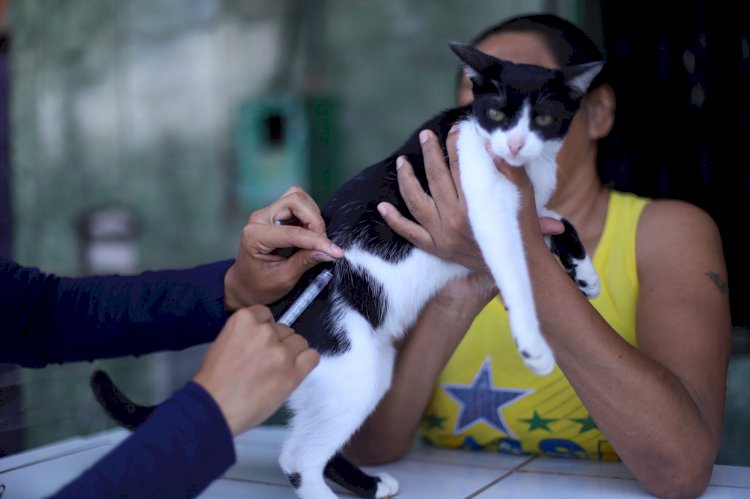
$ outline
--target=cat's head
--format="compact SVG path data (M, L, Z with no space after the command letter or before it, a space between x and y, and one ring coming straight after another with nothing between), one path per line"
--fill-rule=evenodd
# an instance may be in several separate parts
M468 45L451 43L451 47L465 65L465 72L472 82L474 98L472 109L481 134L489 144L493 152L513 166L522 166L539 157L551 155L552 160L560 147L574 115L579 108L581 99L593 80L603 67L603 62L595 62L571 66L559 69L550 69L534 65L511 63L486 54Z

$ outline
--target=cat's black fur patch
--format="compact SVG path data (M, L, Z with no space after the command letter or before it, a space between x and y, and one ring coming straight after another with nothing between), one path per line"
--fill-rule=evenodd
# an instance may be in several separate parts
M367 272L344 262L337 267L336 280L336 287L339 291L339 296L351 307L365 318L374 328L378 328L382 323L386 314L383 288L381 284L368 278Z
M530 124L531 128L546 140L560 138L566 134L573 117L578 108L581 94L566 84L565 72L570 69L555 70L527 64L519 64L508 61L500 61L473 48L459 44L451 44L451 48L468 64L474 69L471 78L474 97L472 105L473 114L484 129L490 132L497 128L508 130L517 124L521 109L526 101L533 102L532 116L549 115L554 119L546 126L536 126L533 120ZM501 109L508 118L499 122L489 119L487 112L489 108ZM501 79L503 84L497 84Z
M418 132L424 129L430 129L436 134L446 155L445 139L451 126L470 113L471 108L467 106L446 111L422 124L397 152L382 161L363 170L340 188L322 209L322 214L329 232L329 238L344 248L358 246L370 253L392 263L396 263L404 259L413 251L414 247L390 228L377 211L377 205L381 202L389 202L410 220L415 221L399 191L395 165L397 156L405 155L413 168L415 174L425 192L430 193L424 166Z
M294 489L298 489L301 486L302 480L300 473L292 473L286 476L290 484Z
M350 347L349 340L338 331L334 330L330 315L330 296L333 286L329 285L323 289L315 300L302 313L293 326L296 332L304 335L311 347L315 349L322 355L339 355L347 351ZM304 274L293 290L283 298L268 306L277 319L299 296L316 277L324 270L333 267L333 263L319 265Z
M564 226L564 232L560 234L552 235L550 239L550 248L553 253L559 257L560 261L567 273L578 285L585 286L586 282L576 280L576 266L575 259L580 261L585 258L585 250L576 230L572 224L566 219L562 217L561 221Z
M359 468L347 460L338 452L328 463L324 470L325 477L343 487L353 493L358 497L369 498L375 498L380 478L368 475Z

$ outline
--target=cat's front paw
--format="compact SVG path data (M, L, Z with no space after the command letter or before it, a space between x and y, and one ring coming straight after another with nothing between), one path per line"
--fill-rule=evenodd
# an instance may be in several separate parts
M596 298L600 293L600 285L598 279L595 279L593 283L588 280L580 279L576 282L579 289L583 294L586 298L590 300Z
M599 278L589 258L587 257L575 267L575 273L574 280L579 289L589 300L597 297L601 291Z
M544 376L550 374L554 369L556 364L552 350L549 347L542 339L525 344L521 343L518 344L518 349L521 356L528 369L540 376Z
M378 499L385 499L393 497L398 493L399 485L397 480L392 476L386 473L377 474L376 476L379 483L378 484L375 497Z

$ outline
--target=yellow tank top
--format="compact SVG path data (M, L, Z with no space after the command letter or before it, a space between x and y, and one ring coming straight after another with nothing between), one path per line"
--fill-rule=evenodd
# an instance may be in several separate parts
M420 425L420 434L427 441L437 446L498 451L521 454L525 453L607 460L618 458L559 368L555 368L552 374L542 377L533 374L526 368L517 352L509 331L507 315L501 302L496 298L479 314L440 376ZM602 235L592 261L601 281L601 294L590 302L615 330L632 345L636 345L635 323L637 298L639 287L635 255L636 231L640 215L649 200L629 194L612 191L609 198L607 215Z

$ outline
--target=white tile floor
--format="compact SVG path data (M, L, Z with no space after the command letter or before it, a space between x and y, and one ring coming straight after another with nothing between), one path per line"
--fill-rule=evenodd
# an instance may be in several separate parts
M605 463L502 455L485 452L455 451L417 446L403 460L389 465L369 468L372 472L388 472L400 481L399 499L448 499L474 497L481 499L550 497L583 499L592 498L649 497L621 463ZM0 483L7 487L2 499L38 498L53 492L102 456L128 434L123 430L114 430L96 436L74 439L0 459ZM200 496L209 499L230 498L295 499L295 495L277 465L277 459L285 431L277 427L261 427L236 438L237 463ZM710 486L702 498L750 498L750 468L716 466ZM336 490L343 496L348 496L340 488Z

